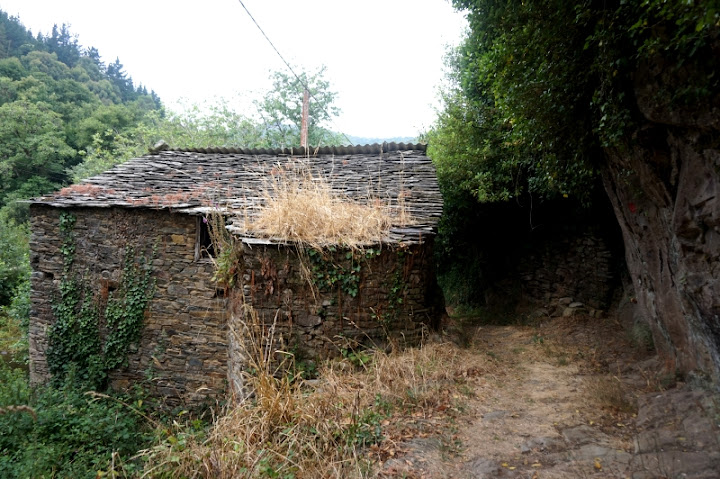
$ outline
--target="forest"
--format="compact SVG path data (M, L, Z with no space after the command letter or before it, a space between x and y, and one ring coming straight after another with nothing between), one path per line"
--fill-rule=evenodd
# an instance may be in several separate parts
M720 1L660 0L601 2L527 1L519 4L486 0L452 0L455 8L465 13L470 27L462 44L447 53L449 83L435 124L422 135L436 168L445 203L435 247L439 278L446 297L462 310L481 309L487 284L479 227L489 208L519 207L524 213L539 205L562 205L581 217L606 201L622 234L633 298L645 312L656 350L676 377L702 376L711 389L720 383L720 344L717 198L699 199L699 183L717 192L720 112ZM342 421L321 423L287 412L300 403L298 386L287 377L263 377L275 400L257 409L221 414L221 408L204 413L158 410L140 387L126 392L92 391L70 371L62 383L31 387L26 369L30 282L28 207L22 200L46 194L146 153L159 139L175 147L240 146L249 148L298 146L302 83L311 89L309 143L315 145L345 145L351 139L325 126L336 113L335 94L322 69L295 77L281 70L271 75L272 88L256 102L251 115L234 112L225 104L187 105L181 113L168 110L150 86L135 84L119 60L106 64L97 48L83 47L67 25L55 26L49 35L32 35L18 19L0 11L0 352L0 477L208 477L210 449L221 449L235 469L225 477L372 477L375 464L367 450L388 459L383 429L397 410L412 416L443 389L425 391L422 401L411 384L401 391L372 390L362 410L346 397ZM367 374L371 355L350 351L344 355L354 374ZM321 458L331 452L335 467L323 469ZM399 366L387 376L413 375ZM308 376L309 371L299 366L294 377ZM248 434L244 441L232 439L230 434Z

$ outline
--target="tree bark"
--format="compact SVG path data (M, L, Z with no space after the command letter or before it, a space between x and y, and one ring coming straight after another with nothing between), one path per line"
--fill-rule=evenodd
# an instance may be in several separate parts
M702 105L674 108L660 101L658 92L677 87L683 71L668 68L659 61L638 71L635 81L637 105L644 118L641 127L619 147L606 150L607 163L603 175L603 181L623 233L627 263L637 300L652 330L656 347L668 373L701 377L720 388L720 122L719 94Z

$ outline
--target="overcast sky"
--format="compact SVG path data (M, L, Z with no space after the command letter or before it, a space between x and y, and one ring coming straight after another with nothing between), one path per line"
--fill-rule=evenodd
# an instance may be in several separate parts
M455 45L460 41L466 24L462 14L455 12L447 0L243 0L244 4L283 56L293 65L312 70L323 64L328 67L327 77L339 95L337 104L343 111L331 127L350 135L370 137L414 136L432 124L435 115L433 105L437 106L437 88L443 79L443 57L448 45ZM270 88L269 71L284 69L284 65L249 17L238 0L130 0L118 1L96 0L0 0L0 9L18 17L34 34L50 32L53 24L68 23L81 45L97 47L105 62L110 64L117 56L136 85L140 83L154 90L171 109L180 98L197 103L219 97L253 99Z

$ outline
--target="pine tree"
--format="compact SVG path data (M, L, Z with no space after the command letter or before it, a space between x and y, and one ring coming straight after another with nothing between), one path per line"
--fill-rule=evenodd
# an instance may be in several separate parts
M124 70L124 66L120 62L117 56L115 62L107 66L106 72L109 79L119 90L123 102L131 101L137 97L132 80Z

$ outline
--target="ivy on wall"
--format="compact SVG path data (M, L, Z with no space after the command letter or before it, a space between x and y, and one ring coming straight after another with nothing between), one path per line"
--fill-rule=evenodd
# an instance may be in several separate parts
M323 292L339 291L353 298L358 295L361 276L362 264L368 262L381 254L381 250L377 248L368 248L357 251L348 251L343 254L337 255L337 248L330 246L323 250L309 249L307 255L310 265L311 278L313 285ZM396 252L396 260L387 274L383 286L387 294L387 301L372 308L372 316L388 334L393 323L397 322L400 317L408 287L408 274L412 264L412 251L400 247Z
M73 234L76 218L71 213L63 212L60 216L59 225L62 242L60 249L63 259L63 273L59 287L59 294L53 299L52 308L56 319L48 334L50 346L47 353L48 366L55 382L61 383L68 373L72 372L89 386L99 389L107 387L108 372L126 363L128 352L132 344L137 343L140 337L145 311L154 293L155 285L150 266L155 249L149 259L142 255L137 260L134 249L127 248L120 282L116 290L109 293L105 301L101 295L94 296L90 286L79 276L71 271L75 258L76 249Z
M333 257L337 251L336 246L329 246L324 250L308 249L307 254L310 263L311 279L315 286L321 291L328 292L338 288L343 292L354 298L358 295L362 261L367 261L381 254L378 248L369 248L356 251L347 251L344 256L345 261L333 261Z
M384 286L388 294L387 303L384 308L379 308L374 311L374 317L387 333L393 323L399 320L407 292L409 270L412 266L412 251L401 248L396 251L396 262L392 271L388 272Z

